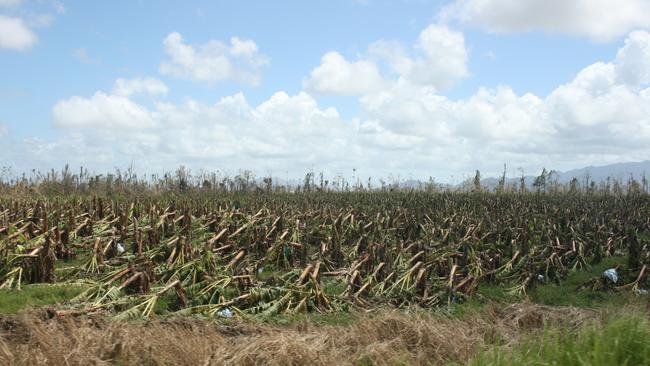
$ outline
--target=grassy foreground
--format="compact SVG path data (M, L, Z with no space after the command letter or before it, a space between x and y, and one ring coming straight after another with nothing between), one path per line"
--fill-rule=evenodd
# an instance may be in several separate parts
M578 287L610 266L625 260L621 257L612 257L603 262L571 273L563 283L538 286L525 296L512 295L504 287L482 287L472 301L433 311L413 308L399 310L382 308L369 312L346 312L275 317L265 322L225 319L214 321L190 317L170 318L161 317L144 322L120 322L101 316L64 317L49 319L44 311L34 310L39 306L61 303L77 295L84 288L72 286L27 285L20 291L0 290L0 313L13 315L0 316L0 365L62 364L78 365L95 364L140 365L256 365L260 364L277 365L488 365L650 365L650 328L647 298L627 293L579 291Z
M89 316L49 319L38 307L61 304L79 294L85 288L77 285L26 285L20 290L0 290L0 314L18 314L0 316L0 365L53 364L185 365L258 364L295 365L307 364L396 365L632 365L650 365L650 325L647 311L649 298L628 292L578 290L581 286L607 269L625 261L626 257L609 257L599 264L571 272L563 282L538 285L524 296L512 294L503 286L482 286L471 301L432 311L414 308L399 310L380 308L370 312L344 312L273 317L264 322L226 319L214 321L189 317L173 318L160 317L146 322L118 322L105 317Z
M590 310L573 307L555 307L524 302L506 306L492 303L457 316L418 310L378 310L372 313L356 314L354 320L344 325L333 325L302 319L283 325L244 321L226 321L216 322L187 317L133 322L115 321L102 316L57 317L49 320L44 313L23 313L17 316L0 317L0 365L86 365L91 364L110 365L352 365L650 365L650 329L646 311L638 307L628 307L617 309Z
M0 340L0 365L65 364L77 365L100 364L143 365L343 365L347 364L368 365L467 364L478 351L512 343L525 334L543 329L545 323L573 328L581 322L596 318L594 313L573 309L559 309L531 304L517 304L504 309L497 306L487 306L479 312L456 317L420 311L383 310L367 314L358 314L355 320L346 325L324 325L305 320L282 326L257 322L238 321L212 322L187 317L143 322L126 322L110 320L104 317L59 317L50 319L37 313L4 318L0 322L2 333ZM563 316L568 311L572 317Z

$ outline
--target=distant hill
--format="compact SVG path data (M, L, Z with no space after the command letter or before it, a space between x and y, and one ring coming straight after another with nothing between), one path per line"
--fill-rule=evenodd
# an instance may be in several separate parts
M619 163L601 166L590 166L582 168L570 170L565 172L557 172L558 183L567 184L575 177L583 184L588 174L590 180L599 183L607 180L608 177L612 178L624 183L632 176L636 180L640 182L644 174L650 179L650 160L639 162ZM480 180L481 184L484 188L491 189L497 187L499 178L491 177ZM519 184L521 178L506 178L506 184L510 186ZM525 183L528 188L531 188L536 176L525 176ZM469 180L457 186L467 185L472 183L471 178Z
M587 173L590 175L591 179L597 182L603 181L610 177L618 180L625 181L632 175L635 179L640 181L643 175L645 174L650 177L650 160L640 162L620 163L602 166L591 166L579 169L571 170L560 174L560 181L565 183L570 181L574 177L579 179L585 177Z
M581 185L585 185L585 179L588 173L590 180L599 183L604 181L609 177L625 184L632 175L639 183L644 173L650 180L650 160L640 162L620 163L601 166L592 166L561 172L556 171L555 177L560 184L568 184L574 177L578 179ZM399 187L403 189L425 189L429 182L413 179L399 181ZM471 189L473 181L473 176L463 182L458 184L444 184L436 183L436 187L444 189ZM305 179L284 179L275 177L274 182L294 188L303 186ZM490 190L495 189L498 185L499 177L484 177L481 181L481 186L486 189ZM506 186L520 185L520 177L506 177ZM528 189L532 189L536 176L529 175L525 177L525 183ZM337 186L333 179L329 181L329 189L343 189L343 186ZM319 178L317 173L312 180L315 188L319 186ZM262 177L260 176L255 178L255 182L260 186L263 186ZM346 181L350 189L354 189L354 181L348 179ZM378 181L374 178L372 184L375 189L380 188ZM396 184L394 181L386 184Z

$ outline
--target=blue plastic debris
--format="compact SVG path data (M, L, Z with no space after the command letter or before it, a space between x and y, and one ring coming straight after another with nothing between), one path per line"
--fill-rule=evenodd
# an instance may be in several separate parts
M233 317L233 313L230 309L226 308L217 312L217 315L221 317L227 318L231 318Z
M612 283L615 284L618 282L618 274L616 269L614 268L610 268L603 272L603 277Z

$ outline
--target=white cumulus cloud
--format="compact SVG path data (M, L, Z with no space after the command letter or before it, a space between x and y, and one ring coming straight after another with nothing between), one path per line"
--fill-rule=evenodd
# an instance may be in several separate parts
M365 133L371 137L376 134L378 140L399 145L400 138L384 138L389 132L406 138L426 137L418 143L414 142L408 151L427 155L434 154L437 148L455 152L453 159L467 166L486 166L485 160L505 162L526 166L534 163L557 166L569 160L575 166L630 160L644 160L650 152L647 142L650 138L650 81L648 77L650 66L645 56L650 48L650 33L638 30L630 34L612 62L588 65L569 82L558 87L544 98L530 93L519 95L507 86L490 89L482 88L468 99L452 100L436 93L435 89L399 82L388 90L366 95L360 99L363 111L373 122L373 128Z
M377 66L374 62L367 60L361 60L354 62L347 61L342 55L337 52L329 52L322 57L320 65L312 70L309 76L303 83L304 88L309 91L320 93L328 93L348 95L353 95L369 93L384 88L386 82L382 77Z
M73 159L78 156L100 165L109 161L133 157L140 161L146 160L148 167L163 169L176 165L211 164L234 170L242 168L257 169L280 169L290 163L293 168L302 171L316 163L323 164L343 158L348 152L344 150L352 144L348 141L355 124L343 120L334 108L321 108L309 94L302 92L292 95L279 91L257 106L250 105L242 93L222 98L214 104L206 104L190 99L182 103L156 101L150 106L140 104L122 92L122 83L117 81L111 94L99 91L90 97L75 96L59 102L52 109L54 124L68 134L63 140L47 142L36 140L30 142L36 157L50 161L62 157Z
M616 63L617 75L620 81L632 86L636 86L650 84L650 33L643 31L635 31L630 34L625 41L625 46L619 50L616 59Z
M31 30L29 28L21 18L10 17L4 15L0 15L0 48L21 51L31 48L38 40L37 35Z
M166 37L163 43L166 52L170 59L161 63L160 68L160 73L190 80L211 83L227 80L233 80L254 86L259 84L261 79L260 70L262 66L268 63L268 58L260 53L254 41L250 40L243 40L236 37L231 37L229 45L217 40L213 40L201 45L186 44L181 34L174 32Z
M401 76L413 84L420 85L430 85L440 89L448 88L457 81L467 76L468 72L467 68L468 56L463 34L452 30L445 26L432 24L423 30L413 46L413 50L409 52L396 43L383 41L377 42L370 47L373 54L388 60L394 70Z
M355 61L348 61L338 52L328 52L322 57L320 65L313 69L308 77L303 81L303 85L307 90L316 92L346 95L360 95L373 93L390 88L392 84L401 81L415 85L428 86L440 90L448 88L467 75L468 52L466 48L463 34L441 25L432 24L423 30L410 49L398 42L381 40L370 45L367 56ZM387 64L387 68L381 69L380 64Z
M482 28L488 31L501 33L539 31L584 36L597 41L607 41L617 37L622 36L635 29L650 27L650 1L645 0L503 0L457 0L444 8L439 15L442 20L456 20Z
M132 101L125 96L109 94L102 92L98 92L89 98L75 96L63 101L59 101L53 108L53 118L55 126L71 128L93 128L106 130L123 129L141 129L155 126L156 122L151 112L144 107Z

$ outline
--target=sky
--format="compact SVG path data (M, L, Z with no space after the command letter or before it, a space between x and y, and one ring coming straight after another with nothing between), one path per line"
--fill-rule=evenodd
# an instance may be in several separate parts
M326 176L395 177L457 182L480 170L483 176L499 175L506 163L509 176L539 173L542 168L564 170L588 166L650 159L650 0L443 0L219 1L144 1L0 0L0 166L19 172L83 166L97 172L132 167L143 173L171 171L182 164L193 171L216 171L231 175L249 169L259 176L300 177L308 171L324 172Z

